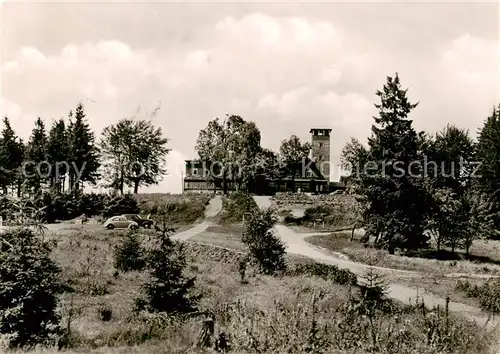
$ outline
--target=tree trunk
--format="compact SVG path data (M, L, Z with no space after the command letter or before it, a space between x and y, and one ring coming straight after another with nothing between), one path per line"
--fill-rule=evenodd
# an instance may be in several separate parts
M22 190L22 183L21 179L18 179L17 184L17 197L20 198L21 198Z
M69 183L68 188L70 192L70 194L73 189L74 181L74 177L72 173L70 173L69 176Z
M139 180L135 180L134 183L134 194L137 194L138 192L140 182Z
M222 178L222 182L223 194L226 195L227 193L227 187L226 183L227 179L226 175L226 171L224 170Z
M469 258L470 254L470 249L472 245L472 243L471 239L466 239L465 242L466 249L465 247L465 249L466 253L465 251L466 258Z
M356 225L354 225L352 229L350 242L352 242L354 238L355 228L356 230Z
M123 197L124 191L124 174L123 167L120 171L119 188L120 193Z
M204 348L210 347L212 346L214 331L214 320L210 318L210 319L203 320L202 327L198 336L196 346L202 348L206 347Z

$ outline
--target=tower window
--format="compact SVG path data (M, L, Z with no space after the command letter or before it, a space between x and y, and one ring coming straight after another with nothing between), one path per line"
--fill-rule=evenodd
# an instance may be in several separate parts
M193 175L197 175L198 174L198 170L199 169L195 168L193 170Z
M318 143L318 147L321 148L323 147L323 143Z

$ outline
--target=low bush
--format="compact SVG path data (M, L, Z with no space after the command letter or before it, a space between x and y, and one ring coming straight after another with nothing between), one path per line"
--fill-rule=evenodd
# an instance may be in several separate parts
M94 193L86 194L81 193L65 194L54 194L46 192L30 200L23 200L23 203L39 211L39 216L41 220L47 223L69 220L85 215L88 217L99 216L107 217L129 213L134 214L140 212L137 202L133 196L128 195L112 197L106 194L98 194ZM0 200L0 205L4 219L7 220L13 213L7 212L16 208L16 203L10 199L5 197Z
M133 232L129 232L122 240L120 243L115 246L114 255L114 265L116 269L126 272L135 270L138 271L143 269L145 265L145 261L143 252L141 244L139 238L137 234Z
M107 322L111 320L113 311L112 312L112 308L109 305L105 304L103 304L98 308L98 312L99 318L101 321Z
M116 215L127 214L139 214L140 210L139 206L136 200L133 195L128 194L123 196L117 196L110 199L106 204L102 213L103 217L111 217Z
M491 279L480 285L472 284L467 281L458 281L455 288L458 291L463 292L467 296L473 298L477 298L483 311L494 314L500 314L500 279Z
M263 211L257 210L249 214L245 220L242 238L242 242L248 246L250 254L259 264L262 272L265 274L273 274L286 269L285 254L286 253L284 244L278 236L274 234L272 229L277 220L272 210L267 210Z
M290 214L286 215L283 221L287 224L309 226L309 227L320 224L322 225L339 228L346 227L352 227L354 220L351 212L340 205L321 204L310 207L306 209L303 217L296 217Z
M22 347L53 343L60 333L59 318L57 311L57 294L62 290L58 277L60 270L50 257L51 248L28 229L18 229L0 234L0 334L8 338L8 347Z
M243 192L236 192L230 194L223 199L223 210L221 214L221 220L228 222L242 222L244 215L252 213L258 210L258 207L255 201L250 194Z
M187 265L184 247L181 243L171 241L167 234L163 233L156 238L156 243L148 253L147 264L149 270L150 280L143 285L144 297L137 298L135 304L135 310L138 312L145 310L149 312L184 313L195 311L199 297L193 293L196 278L185 276L185 270Z
M140 204L141 213L145 215L149 215L152 219L160 213L166 204L172 205L171 210L169 213L169 223L174 225L191 224L200 218L204 216L206 206L211 199L211 195L199 193L189 193L185 194L152 194L150 195L144 194L136 196Z
M310 263L306 263L296 264L291 267L287 270L287 275L294 276L300 275L313 276L317 276L323 279L332 281L337 284L342 285L357 285L357 276L353 273L347 269L342 269L334 265L330 265L322 263L316 263L312 262Z

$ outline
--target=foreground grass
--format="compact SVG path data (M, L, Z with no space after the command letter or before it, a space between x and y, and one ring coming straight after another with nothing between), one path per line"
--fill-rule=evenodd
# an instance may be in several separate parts
M374 350L384 353L449 353L496 354L492 334L488 334L475 324L455 316L422 312L421 308L399 305L373 319L373 324L365 317L357 314L350 300L359 296L357 288L335 284L326 272L321 271L322 277L304 273L298 265L311 262L300 258L288 258L291 269L287 276L273 277L258 275L252 267L247 272L243 282L240 276L239 263L245 253L211 246L204 246L189 242L187 246L189 265L188 272L197 276L196 290L202 297L200 308L213 314L216 326L216 334L225 333L230 339L232 353L368 353ZM201 327L201 318L167 319L157 315L137 314L132 311L133 300L141 293L140 285L148 278L144 272L116 273L113 267L113 247L124 236L118 232L86 232L61 233L52 236L56 245L52 254L62 269L69 290L60 297L63 326L71 328L71 353L213 353L213 351L193 347ZM102 309L111 310L112 315L108 322L101 318ZM56 353L54 349L36 349L37 353ZM142 239L147 243L147 234Z
M239 250L245 250L246 246L241 241L242 236L243 228L242 224L227 224L223 225L217 225L211 226L205 231L189 239L192 240L190 241L213 245L225 248L229 248Z

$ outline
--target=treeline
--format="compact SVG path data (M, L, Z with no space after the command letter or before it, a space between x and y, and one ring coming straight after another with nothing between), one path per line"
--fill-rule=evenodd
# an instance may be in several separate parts
M388 249L392 254L397 249L410 253L428 246L433 236L439 254L443 247L449 247L453 253L461 247L468 256L474 240L481 238L499 238L500 213L500 106L494 109L479 131L477 140L473 139L468 132L453 125L448 125L436 135L416 131L409 116L418 105L409 101L406 90L402 89L397 73L394 77L388 77L383 89L377 92L381 102L375 105L379 111L372 128L372 133L367 145L353 138L342 150L342 165L351 169L351 174L346 179L351 191L358 195L361 207L357 210L358 224L366 229L365 243L373 236L375 245Z
M204 176L208 179L222 178L224 194L227 189L227 181L231 180L235 183L237 190L252 191L262 179L296 178L302 171L302 162L308 158L312 147L310 143L301 141L295 134L281 142L279 153L261 146L261 136L260 131L254 122L250 122L237 115L229 115L223 120L216 118L209 122L207 126L200 131L195 148L201 161L209 167L214 162L218 163L218 168L208 168L209 175Z
M98 140L88 123L83 105L79 103L74 112L70 111L67 119L58 119L48 130L42 118L37 119L28 141L24 141L13 131L8 117L3 118L0 140L0 186L3 194L14 193L19 197L36 195L47 189L56 194L64 193L68 191L75 192L82 190L84 184L96 185L100 181L104 181L103 187L112 187L123 195L125 187L132 187L136 194L140 187L158 183L166 172L166 156L170 150L166 146L169 140L164 138L161 128L155 126L148 120L125 118L114 124L106 127Z

